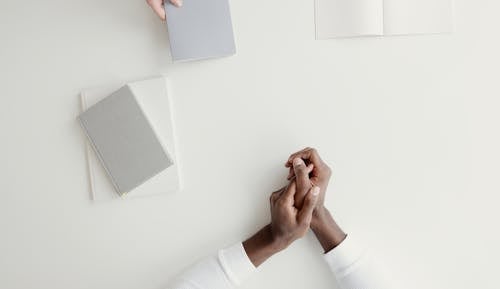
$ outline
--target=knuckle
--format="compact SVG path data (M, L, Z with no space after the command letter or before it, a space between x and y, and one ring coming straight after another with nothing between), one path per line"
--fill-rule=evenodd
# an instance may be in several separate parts
M299 164L295 164L294 167L296 171L303 172L307 170L306 166L304 165L306 164L301 163Z
M307 171L305 166L303 165L298 165L296 168L297 172L301 173L302 174L306 173L306 171Z

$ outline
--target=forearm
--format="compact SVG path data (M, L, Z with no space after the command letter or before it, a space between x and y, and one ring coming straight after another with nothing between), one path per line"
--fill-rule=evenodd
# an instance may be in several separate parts
M311 228L323 248L325 253L329 252L343 242L347 236L338 225L335 221L330 213L326 208L322 207L321 209L317 209L314 213L313 219L311 223Z
M268 259L268 258L282 250L286 247L285 243L279 240L276 240L273 236L270 225L267 225L250 238L243 242L243 246L249 258L256 268Z

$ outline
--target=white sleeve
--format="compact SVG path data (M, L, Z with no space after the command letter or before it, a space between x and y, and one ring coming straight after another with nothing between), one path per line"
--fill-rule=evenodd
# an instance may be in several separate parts
M231 247L219 251L217 255L204 259L188 269L179 276L167 289L231 289L239 285L251 275L255 272L256 268L248 257L241 242Z
M392 288L392 286L381 272L383 271L376 267L375 264L367 251L358 245L355 240L349 235L343 242L331 251L325 254L325 259L339 284L342 289L387 289Z

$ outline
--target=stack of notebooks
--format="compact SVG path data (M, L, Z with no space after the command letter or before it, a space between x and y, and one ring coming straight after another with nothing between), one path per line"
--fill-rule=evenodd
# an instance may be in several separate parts
M121 87L89 89L81 93L82 112L78 118L88 141L86 146L88 169L92 200L106 200L120 197L124 198L176 192L180 189L179 167L177 163L173 121L167 87L167 80L163 77L130 83Z

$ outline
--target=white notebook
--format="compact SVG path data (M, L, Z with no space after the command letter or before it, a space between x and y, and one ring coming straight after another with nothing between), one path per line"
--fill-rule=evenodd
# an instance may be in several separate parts
M85 146L91 199L95 201L102 201L122 198L122 199L172 193L178 192L181 188L179 165L177 155L172 112L167 86L167 80L162 77L129 83L128 86L133 91L137 101L155 132L158 139L163 146L168 150L170 159L172 157L173 164L136 188L121 196L117 194L114 185L90 143L86 139ZM84 111L89 107L97 103L121 87L120 86L87 89L81 93L81 110Z
M424 34L445 33L453 31L453 0L315 0L316 36L317 39L324 39L342 37L375 36L391 35Z

